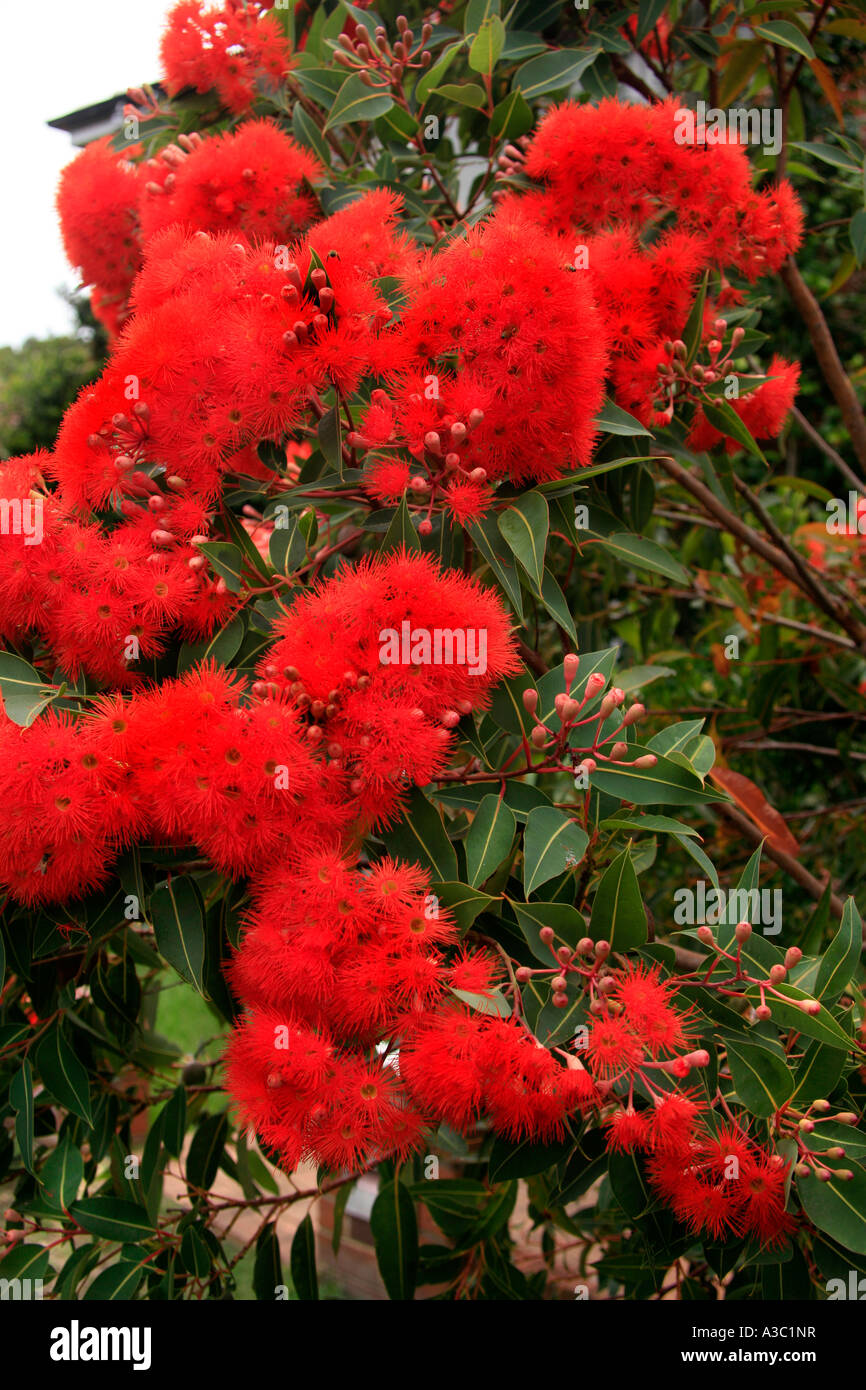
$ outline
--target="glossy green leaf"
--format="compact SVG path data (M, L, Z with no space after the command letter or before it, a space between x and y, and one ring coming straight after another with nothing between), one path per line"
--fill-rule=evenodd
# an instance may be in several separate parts
M299 1225L292 1240L290 1263L292 1280L298 1299L302 1301L317 1301L319 1297L318 1280L316 1265L315 1234L311 1218L308 1213Z
M38 1074L55 1099L83 1120L88 1126L92 1125L92 1112L90 1100L88 1073L57 1025L47 1033L38 1046L36 1053L36 1065Z
M40 713L58 693L57 688L44 684L35 668L22 658L9 652L0 652L0 692L5 712L9 719L20 726L29 727Z
M69 1210L70 1216L85 1230L106 1240L137 1243L150 1238L154 1233L144 1208L128 1201L109 1196L85 1198L73 1203Z
M195 985L200 994L204 993L203 978L205 951L204 909L199 889L192 879L181 876L167 880L157 886L151 897L150 908L157 946L161 954L185 980Z
M474 888L485 882L500 864L511 847L516 829L516 822L512 809L496 795L488 795L481 801L465 840L468 882Z
M528 817L525 830L523 875L524 889L527 897L546 882L580 863L589 844L589 838L585 830L562 812L553 807L535 809Z
M350 74L345 80L336 95L324 128L325 133L340 126L359 122L370 121L388 111L393 104L393 99L389 93L378 91L365 85L358 74Z
M853 898L848 898L844 905L840 926L823 957L818 972L815 993L816 997L825 1002L834 1002L849 983L862 954L863 944L863 928L861 919Z
M422 864L444 883L458 879L456 851L446 835L441 813L427 799L417 787L412 792L404 818L386 833L385 840L390 853L407 862Z
M544 560L549 528L549 510L545 499L539 492L528 492L498 516L499 530L512 552L525 570L537 592L541 590L543 580Z
M598 885L593 902L589 935L595 940L607 940L614 951L623 952L644 944L647 938L647 922L636 874L628 849L617 855L605 871Z
M391 1180L383 1184L373 1205L370 1218L370 1226L374 1241L378 1267L389 1298L394 1301L408 1301L414 1298L418 1261L418 1234L415 1208L409 1192L402 1182Z

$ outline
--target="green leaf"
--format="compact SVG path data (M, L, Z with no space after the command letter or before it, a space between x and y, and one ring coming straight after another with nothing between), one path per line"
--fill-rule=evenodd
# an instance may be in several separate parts
M730 403L722 399L717 399L712 403L705 398L702 403L702 408L708 422L724 435L733 439L750 452L767 466L767 461L762 451L745 424Z
M721 793L705 787L693 771L668 757L656 753L657 763L653 768L636 768L631 760L602 765L590 775L591 786L616 798L638 805L693 805L725 802L729 799ZM638 744L629 744L627 758L632 759L653 751Z
M339 407L335 405L323 415L318 424L317 433L318 444L326 461L339 477L343 478L343 460L341 419Z
M804 151L823 162L851 174L862 175L862 168L858 163L854 162L849 154L835 146L819 142L791 142L793 147Z
M0 1263L0 1279L7 1280L13 1279L34 1281L45 1280L49 1273L50 1252L44 1246L25 1242L15 1244L3 1257Z
M168 1153L176 1158L180 1158L186 1127L186 1088L182 1085L178 1085L160 1113L162 1124L162 1140Z
M521 931L536 958L549 968L553 963L552 953L565 945L574 951L579 940L587 934L586 922L578 910L569 904L538 902L524 904L509 898L509 903L515 914ZM550 927L554 933L553 946L547 946L541 941L540 932L543 927Z
M329 147L316 124L304 109L300 102L296 102L292 114L292 128L293 134L298 144L312 151L321 164L327 169L330 164L330 156Z
M490 1182L497 1183L516 1178L524 1178L546 1172L567 1159L574 1147L572 1139L560 1143L546 1144L526 1139L515 1142L497 1135L488 1160L488 1175Z
M496 795L486 795L480 804L465 840L468 882L471 887L476 887L486 881L501 863L511 848L516 828L516 820L510 807Z
M197 1279L203 1279L213 1263L209 1246L197 1226L188 1226L181 1238L181 1261L184 1268Z
M83 1294L83 1301L123 1301L133 1299L145 1272L145 1266L122 1259L99 1273Z
M757 36L768 40L774 44L793 50L810 61L814 60L816 56L811 44L801 30L794 24L784 20L768 21L754 26L754 31Z
M61 1209L66 1209L75 1199L84 1175L84 1163L81 1153L72 1140L70 1134L66 1134L43 1165L39 1175L47 1202Z
M195 882L187 877L177 877L158 884L151 897L150 910L158 950L183 978L194 985L200 994L204 994L203 977L205 954L205 933L204 910L200 892Z
M592 907L590 934L596 941L603 939L609 941L612 950L622 952L645 944L647 937L647 923L637 878L628 848L617 855L605 871L597 887Z
M196 643L183 642L180 648L177 665L177 673L180 674L202 662L213 661L226 668L237 654L243 642L246 630L246 615L240 612L224 627L219 629L209 637Z
M808 1045L796 1070L795 1079L795 1088L792 1099L796 1099L799 1105L804 1105L815 1099L829 1097L835 1089L841 1077L846 1061L846 1053L839 1049L833 1048L814 1039Z
M606 397L602 410L596 418L595 423L599 430L605 433L622 436L634 436L639 435L653 437L650 430L643 425L637 419Z
M273 1302L280 1287L284 1284L282 1270L280 1246L276 1231L276 1222L269 1222L257 1237L253 1275L253 1290L257 1301Z
M853 898L848 898L845 902L840 926L822 959L818 972L815 990L816 997L823 1001L833 1002L849 983L861 956L863 941L862 922Z
M391 142L406 144L415 135L419 128L419 123L409 112L398 106L395 106L376 119L375 125L378 136L386 143Z
M464 20L463 33L466 38L472 38L489 18L493 16L500 17L500 0L468 0Z
M463 45L462 39L444 50L438 61L429 68L420 77L415 87L414 96L418 105L423 107L429 95L440 83L457 53Z
M113 1197L90 1197L73 1203L69 1210L70 1216L85 1230L105 1240L137 1243L150 1238L154 1234L144 1208L134 1203Z
M290 1265L293 1284L298 1297L302 1301L317 1301L319 1296L315 1249L315 1234L311 1219L308 1213L299 1225L294 1235L291 1248Z
M324 128L325 133L340 126L357 122L369 121L385 113L394 103L390 95L365 86L358 74L350 74L345 80L337 93Z
M702 338L704 310L708 281L708 271L705 271L700 288L692 307L681 338L686 348L686 358L688 365L694 361Z
M844 1247L859 1254L866 1254L866 1169L860 1164L845 1158L844 1167L854 1172L854 1178L850 1180L841 1179L834 1173L828 1181L822 1182L813 1175L796 1178L797 1194L805 1213L816 1226Z
M538 596L547 611L570 638L574 645L578 646L578 636L568 604L558 583L549 569L545 567L543 574L543 579L541 592Z
M482 23L470 47L468 58L469 67L474 71L487 76L491 75L501 55L506 35L505 27L497 14L489 14Z
M197 542L197 549L206 556L212 569L223 578L228 589L234 593L240 592L242 585L241 573L243 563L241 553L237 546L229 542Z
M402 821L389 830L385 838L390 853L410 863L419 863L428 868L444 883L458 879L456 852L446 834L441 814L416 787L412 792L408 808Z
M862 266L866 257L866 209L861 208L852 216L849 228L850 239L858 264Z
M37 1070L44 1083L58 1102L91 1126L93 1121L90 1100L88 1073L57 1026L51 1029L39 1044L36 1054Z
M544 558L549 529L549 513L547 501L539 492L528 492L498 516L499 531L531 580L537 592L541 590L543 580Z
M483 520L470 524L466 529L509 601L519 620L523 618L523 605L519 575L511 553L499 532L495 516L489 516Z
M32 1065L26 1057L10 1083L9 1094L10 1103L16 1112L15 1133L24 1166L30 1174L34 1174L33 1161L33 1149L35 1122L34 1117L34 1094Z
M639 46L648 37L655 25L665 12L667 5L667 0L640 0L638 15L636 35L636 41Z
M473 82L463 84L446 84L433 90L433 94L441 96L444 100L454 102L475 109L480 109L486 104L486 97L482 88Z
M514 90L495 106L490 122L490 134L493 139L513 140L531 130L534 124L534 116L522 93L518 90Z
M724 1039L736 1094L754 1115L767 1119L791 1098L795 1084L794 1079L784 1060L771 1051L757 1044L746 1034L734 1036L725 1032Z
M502 994L495 990L488 994L479 994L452 987L451 993L463 1003L475 1011L485 1015L509 1019L512 1014L512 1009L508 1002Z
M604 830L611 829L631 831L637 833L667 833L677 835L698 836L698 830L678 820L659 815L624 816L617 815L606 818L599 827Z
M543 884L581 862L589 843L589 837L583 829L562 812L553 807L542 807L530 812L525 828L523 874L524 890L527 898Z
M0 652L0 691L6 715L15 723L23 727L29 727L38 715L57 694L57 687L46 686L33 666L22 658L7 652Z
M413 1201L405 1185L398 1181L390 1180L382 1186L373 1205L370 1217L370 1226L374 1241L378 1267L390 1299L404 1301L414 1299L418 1260L418 1236L416 1216Z
M666 550L655 542L628 532L618 532L603 536L587 528L581 533L592 539L603 549L614 556L618 561L652 573L656 573L680 583L690 583L689 572Z
M192 1187L205 1191L209 1190L216 1176L222 1156L228 1132L228 1121L227 1114L205 1115L194 1134L189 1149L186 1162L186 1173L187 1181Z
M430 892L438 898L440 906L448 910L461 933L467 931L480 913L488 908L496 899L492 896L460 882L445 882L431 881Z
M520 90L528 102L548 92L571 87L586 69L592 65L599 55L600 48L596 47L588 50L570 49L554 49L530 59L517 70L512 81L513 89Z
M380 548L382 552L404 549L415 550L421 550L420 539L409 510L405 493L394 513L393 518L383 539Z

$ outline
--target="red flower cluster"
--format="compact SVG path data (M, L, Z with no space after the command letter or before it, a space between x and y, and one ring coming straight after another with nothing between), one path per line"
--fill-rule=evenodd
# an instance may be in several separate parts
M162 149L158 157L143 167L148 178L139 210L144 241L165 228L178 222L192 231L216 232L238 230L248 238L289 242L318 217L318 204L305 186L323 173L316 159L269 120L249 121L206 140L196 135Z
M717 317L725 305L739 303L743 295L726 278L734 273L751 282L776 269L800 245L802 212L791 186L784 180L763 191L751 188L751 167L744 147L732 139L717 140L714 132L688 128L676 101L640 106L608 98L596 106L565 103L549 111L515 166L544 185L541 189L505 196L501 207L522 212L559 235L580 273L588 273L606 328L612 352L611 375L619 403L646 423L668 423L671 412L653 404L658 395L659 369L671 356L670 343L681 338L701 274L709 268L721 272L722 290L716 302L707 301L702 341L710 347L707 371L714 372L719 348L711 346L727 325ZM782 382L768 382L732 405L760 438L777 434L794 396L797 368L778 362ZM704 427L700 413L694 447L703 447ZM698 399L701 391L681 392L680 399ZM713 376L700 376L701 383L712 384Z
M48 711L26 730L0 715L0 883L18 900L26 904L58 901L100 887L108 877L107 866L122 845L130 843L143 829L147 819L128 767L115 756L113 733L109 721L96 719L74 721L71 716Z
M427 890L430 882L419 869L385 860L363 872L326 851L298 859L253 886L254 908L231 969L233 987L251 1010L228 1049L227 1080L242 1114L290 1170L305 1156L332 1168L356 1170L387 1154L402 1158L418 1147L426 1131L444 1119L466 1132L487 1112L494 1127L514 1136L541 1138L563 1134L566 1117L579 1105L587 1106L595 1092L587 1074L562 1067L519 1023L472 1012L456 1000L453 990L465 988L488 998L495 982L495 965L483 953L463 954L450 963L444 952L458 943L458 929Z
M63 170L56 199L67 258L79 270L83 282L95 286L91 305L114 336L127 318L133 279L141 267L143 250L152 236L177 224L189 232L237 231L250 238L289 243L319 216L318 204L307 185L322 173L316 159L268 120L244 122L234 130L205 139L195 134L178 136L178 143L164 146L157 157L138 164L131 162L141 146L131 147L122 153L112 149L107 137L88 146Z
M707 1065L707 1052L684 1053L691 1027L689 1015L673 1007L676 987L661 978L658 966L631 965L615 975L615 986L604 996L604 1010L590 1021L586 1063L594 1076L609 1087L628 1082L627 1099L605 1117L608 1151L644 1153L649 1180L655 1191L696 1234L752 1236L763 1245L780 1245L794 1225L785 1213L787 1165L779 1158L763 1150L732 1124L720 1127L700 1094L661 1089L654 1072L685 1080L694 1066ZM635 1083L640 1079L652 1102L642 1109L634 1106Z
M135 684L137 662L157 656L164 650L167 633L175 628L194 640L231 615L234 600L204 573L188 566L198 553L186 540L205 523L201 507L176 508L173 525L186 538L168 548L157 546L152 538L169 503L155 483L151 492L141 491L160 507L135 508L135 518L108 532L94 521L82 521L61 494L46 492L45 476L53 470L55 462L46 452L9 461L0 471L0 496L14 523L0 548L0 639L17 644L27 632L44 644L65 674L74 679L83 671L112 686Z
M136 147L122 153L112 150L109 137L88 144L61 173L56 201L64 247L69 263L79 271L82 283L95 286L92 304L95 314L113 334L117 332L127 312L127 302L133 280L140 266L141 250L138 217L138 206L143 184L141 166L133 162Z
M249 109L255 99L257 79L261 73L277 84L291 65L290 46L277 18L259 0L228 0L219 8L208 8L199 0L181 0L170 12L160 49L167 90L173 97L188 87L204 94L215 90L222 105L230 112L240 114Z
M248 696L241 678L211 665L126 698L106 695L74 726L63 725L65 742L79 738L86 754L102 749L73 811L57 820L53 776L34 774L27 784L27 813L20 818L20 796L6 799L7 829L0 819L0 882L23 902L48 902L78 895L101 881L118 845L142 829L164 842L196 845L226 874L252 873L308 846L333 846L393 817L408 786L425 783L447 760L461 713L488 703L492 687L515 668L514 648L499 599L476 582L455 572L442 574L428 557L398 553L340 575L295 602L262 664L264 678ZM71 523L59 531L60 543L38 546L40 578L74 557L81 570L78 610L52 612L52 637L69 663L82 658L82 643L104 644L103 664L119 660L112 647L124 601L123 576L128 570L161 592L139 608L156 630L170 603L185 598L169 567L130 564L111 580L115 562L142 559L124 546L120 527L108 541L97 528ZM24 731L9 723L7 736L15 746L14 778L31 754L40 759L45 720ZM19 573L16 602L39 608L44 595ZM79 829L87 842L81 874L72 873L72 853L63 858L65 844L78 844ZM404 626L412 636L405 653L382 638L389 630L402 639ZM61 865L49 875L39 865L57 855ZM0 570L0 602L13 580ZM183 582L195 586L198 577L182 564Z
M589 463L595 434L594 419L602 403L606 358L603 329L586 280L569 273L556 240L515 212L500 213L409 270L402 279L406 302L399 324L379 339L380 366L387 374L387 392L379 392L359 428L361 444L378 450L402 449L418 461L420 490L434 498L438 490L459 520L482 512L490 494L484 482L509 476L514 482L557 477L568 465ZM379 454L370 467L368 486L373 495L391 501L410 484L408 467Z
M441 575L429 557L397 553L385 563L364 562L300 597L274 628L278 640L259 665L260 678L274 691L287 692L312 720L306 735L322 746L344 779L344 793L367 824L379 824L389 817L406 784L425 785L446 764L454 729L462 716L487 706L495 683L518 669L506 617L497 597L474 580L452 571Z

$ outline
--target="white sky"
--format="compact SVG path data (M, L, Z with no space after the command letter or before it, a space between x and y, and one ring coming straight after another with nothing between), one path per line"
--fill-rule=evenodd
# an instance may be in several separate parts
M74 287L77 279L65 260L53 201L60 169L76 154L68 133L47 128L45 122L159 77L158 44L164 20L173 0L41 0L37 6L25 0L0 0L0 25L4 57L0 94L0 139L2 143L2 212L0 216L0 345L19 345L26 337L68 333L72 323L71 312L55 291L61 286Z

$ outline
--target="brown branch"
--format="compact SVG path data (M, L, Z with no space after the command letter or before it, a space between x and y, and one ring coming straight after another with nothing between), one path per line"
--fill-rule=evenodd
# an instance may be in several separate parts
M853 488L866 497L866 485L854 472L841 456L820 434L795 405L791 413L805 434L825 455L840 471Z
M711 515L723 522L725 529L740 540L809 597L842 627L852 638L858 647L866 650L866 628L850 615L845 606L828 595L825 602L810 586L806 586L798 569L783 551L771 544L726 507L704 483L668 455L658 455L660 464L675 481L699 501Z
M721 804L718 809L732 821L746 838L756 845L762 844L766 854L811 896L816 901L821 901L827 885L816 878L789 854L776 848L754 824L732 806ZM831 890L829 902L831 911L841 918L844 905L841 898Z
M852 383L846 373L824 315L816 299L804 280L793 257L789 257L782 266L779 273L809 333L823 375L842 414L843 420L851 438L853 449L861 466L866 472L866 419Z

